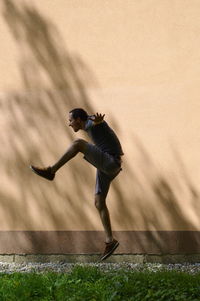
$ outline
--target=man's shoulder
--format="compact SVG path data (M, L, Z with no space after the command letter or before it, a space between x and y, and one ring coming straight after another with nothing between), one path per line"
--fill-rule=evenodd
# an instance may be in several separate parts
M85 123L85 125L84 130L87 131L94 126L93 121L89 119L87 119Z

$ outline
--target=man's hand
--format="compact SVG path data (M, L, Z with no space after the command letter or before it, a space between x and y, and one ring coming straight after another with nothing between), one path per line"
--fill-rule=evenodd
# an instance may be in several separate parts
M104 120L104 118L105 114L102 115L102 114L97 113L93 115L88 118L93 121L95 125L102 123Z

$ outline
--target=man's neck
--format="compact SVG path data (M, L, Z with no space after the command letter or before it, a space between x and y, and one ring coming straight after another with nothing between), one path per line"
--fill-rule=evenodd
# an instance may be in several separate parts
M82 121L81 126L81 130L84 130L85 128L86 122L88 121Z

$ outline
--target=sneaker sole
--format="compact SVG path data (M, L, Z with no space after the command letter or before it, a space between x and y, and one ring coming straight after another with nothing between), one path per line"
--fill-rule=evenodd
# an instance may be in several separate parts
M31 166L30 165L30 169L36 174L41 177L50 181L53 181L53 179L48 179L50 178L45 177L40 174Z
M102 261L106 259L113 254L113 253L119 245L119 242L117 242L113 247L110 252L106 254L102 257L101 258L100 260Z

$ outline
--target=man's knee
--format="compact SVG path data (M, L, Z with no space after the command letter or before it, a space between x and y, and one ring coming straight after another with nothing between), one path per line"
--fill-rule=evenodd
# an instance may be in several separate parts
M73 144L76 149L81 152L84 153L86 149L87 143L84 139L77 139L75 140L74 140Z
M105 197L104 197L100 194L96 194L95 197L95 204L96 208L100 211L104 208L106 207Z

